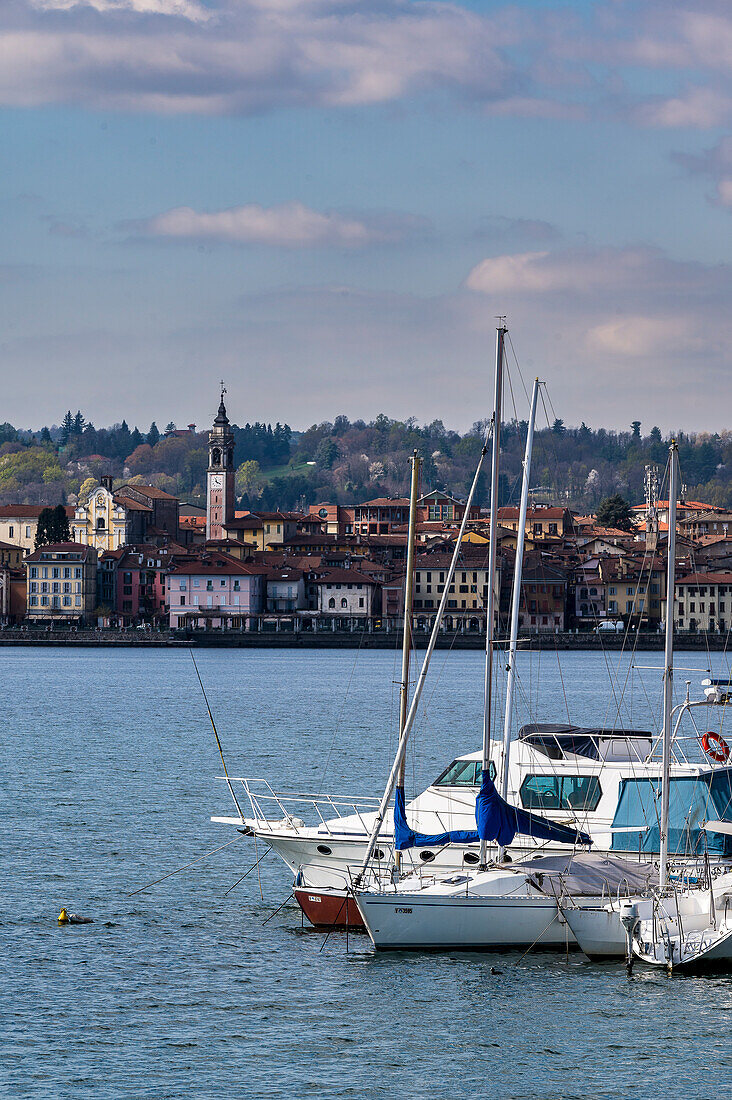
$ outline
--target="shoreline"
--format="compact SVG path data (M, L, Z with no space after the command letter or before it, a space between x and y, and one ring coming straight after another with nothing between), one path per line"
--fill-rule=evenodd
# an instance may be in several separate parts
M135 634L115 631L23 633L13 630L0 631L0 647L21 647L54 646L88 648L177 648L301 649L369 649L390 650L401 646L402 632L317 632L202 632L187 636L181 633ZM664 651L664 636L659 633L644 633L625 638L623 634L552 634L548 633L520 637L518 645L520 650L547 651L621 651L624 647L629 650ZM700 651L725 652L728 647L728 636L698 634L676 638L675 647L678 651ZM483 651L485 646L484 634L440 634L435 647L443 651L448 649ZM414 650L425 650L429 635L421 634L414 637ZM508 639L498 638L497 649L506 648Z

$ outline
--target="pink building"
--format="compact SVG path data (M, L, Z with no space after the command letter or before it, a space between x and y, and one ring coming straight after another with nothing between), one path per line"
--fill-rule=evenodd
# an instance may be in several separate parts
M269 570L266 566L245 563L226 554L215 552L206 554L200 559L180 564L169 573L167 579L167 596L171 629L190 627L206 627L238 629L244 625L241 618L262 613L266 607L266 581Z

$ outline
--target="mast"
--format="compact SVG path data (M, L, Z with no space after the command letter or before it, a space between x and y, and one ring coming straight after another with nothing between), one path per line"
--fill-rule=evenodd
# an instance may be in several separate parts
M406 723L407 715L410 658L412 639L412 622L414 579L416 523L416 509L419 481L420 459L415 449L410 460L412 466L407 549L402 658L399 706L399 735L400 739ZM403 788L405 779L406 754L402 754L396 784ZM401 871L402 855L401 851L395 851L395 864L397 872Z
M670 447L668 530L668 551L664 667L662 761L660 840L660 889L666 888L668 875L668 839L670 760L672 732L674 622L677 490L678 444L673 440Z
M461 545L473 499L488 447L490 426L485 437L466 505L464 514L457 537L454 551L446 577L443 592L409 710L400 737L395 757L375 819L361 868L354 880L354 885L358 885L371 859L383 822L387 806L395 785L408 740L416 715L431 659L436 643L461 549Z
M510 745L517 644L525 537L533 443L538 396L540 382L536 377L533 387L523 466L523 474L514 569L511 611L510 638L507 663L507 679L501 771L501 795L506 801L508 792ZM503 858L504 850L501 846L499 850L499 859Z
M482 770L487 771L490 763L491 751L490 737L492 702L492 677L495 597L494 585L497 557L498 496L501 416L504 346L507 328L502 322L497 328L494 398L490 511L488 579L484 696L484 709ZM480 840L480 866L484 868L486 861L487 841Z

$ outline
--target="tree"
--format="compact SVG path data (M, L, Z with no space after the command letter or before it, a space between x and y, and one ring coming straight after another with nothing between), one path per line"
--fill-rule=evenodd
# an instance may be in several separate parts
M167 433L176 430L176 426L174 422L170 421L166 426L165 431Z
M78 495L78 502L81 504L86 502L97 484L97 480L93 477L87 477L81 484Z
M262 493L262 481L260 465L256 460L247 460L238 467L235 477L235 487L237 496L247 496L250 502L260 497Z
M331 469L339 456L339 449L337 443L332 439L323 439L318 446L314 456L316 464L320 467L326 469Z
M160 438L160 433L154 420L150 426L146 441L149 446L154 447L158 442Z
M59 504L54 508L46 507L41 510L38 521L35 542L36 549L41 546L70 541L70 531L68 519L64 506Z
M562 436L566 435L566 427L563 420L560 418L556 418L552 425L552 431L555 435Z
M78 409L73 422L73 430L72 434L78 436L83 433L85 426L85 419Z
M632 435L632 439L639 440L641 437L641 421L635 420L631 423Z
M598 526L613 527L625 531L633 530L631 505L619 494L603 499L597 510L596 519Z
M41 432L40 437L41 442L46 443L52 443L50 432L47 426L44 426Z
M62 446L68 444L70 436L73 434L74 426L74 418L69 408L64 417L61 425L60 438L60 442Z

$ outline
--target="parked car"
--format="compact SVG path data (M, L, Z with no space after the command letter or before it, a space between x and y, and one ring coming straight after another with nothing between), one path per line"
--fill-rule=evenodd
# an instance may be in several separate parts
M625 623L621 620L613 620L607 619L599 622L595 630L596 633L608 633L606 632L619 633L625 629Z

